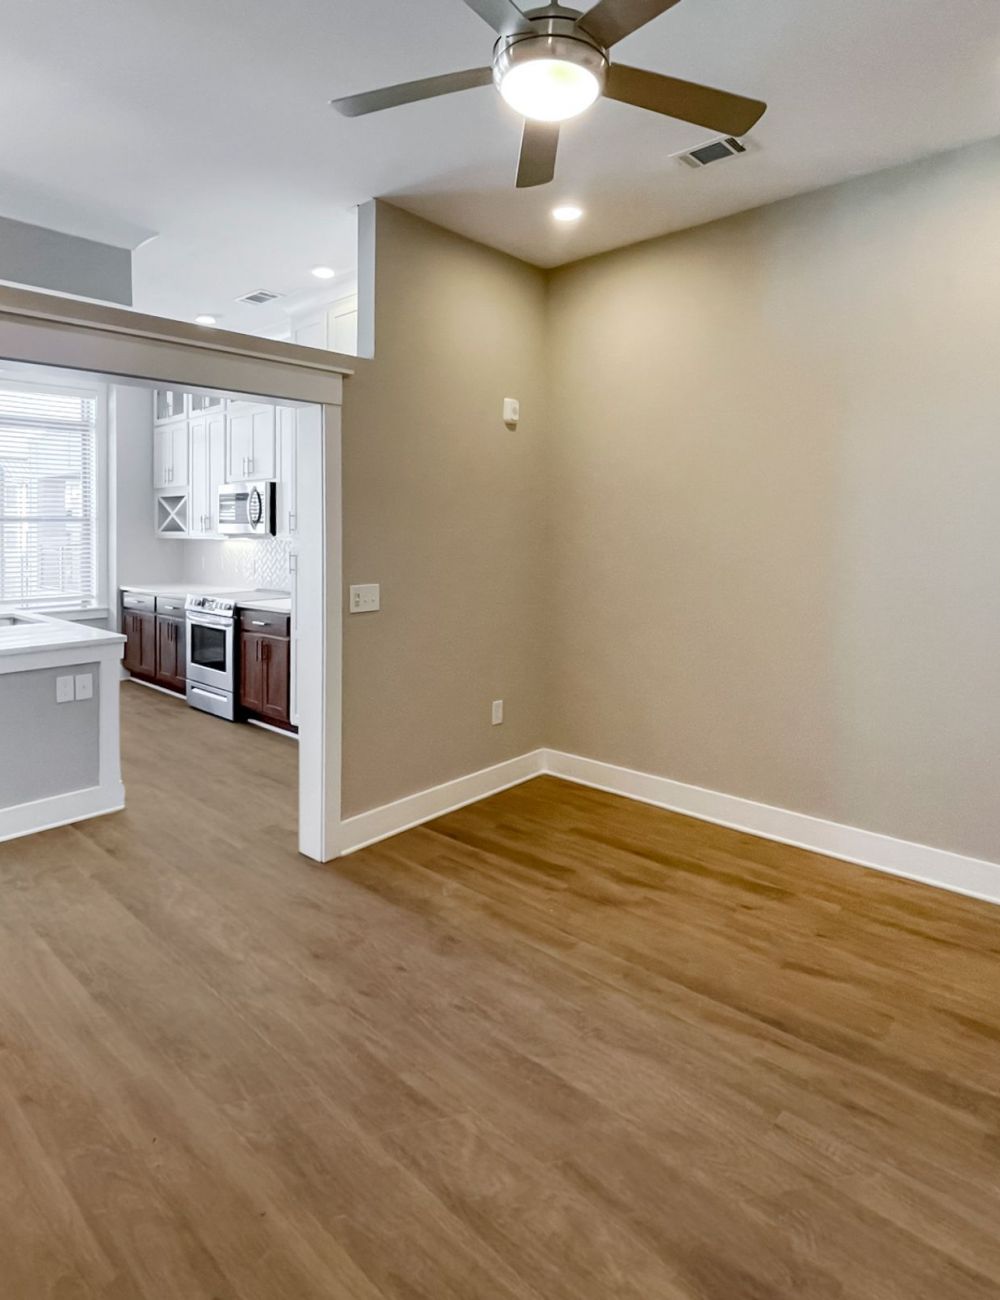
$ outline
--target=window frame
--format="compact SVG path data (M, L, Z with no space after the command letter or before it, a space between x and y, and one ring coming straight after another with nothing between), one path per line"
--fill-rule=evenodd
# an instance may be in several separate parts
M92 602L82 601L21 602L0 598L0 610L25 608L37 613L69 618L99 620L106 617L109 611L111 508L109 477L109 442L108 385L68 380L63 376L50 380L28 379L22 371L13 371L0 366L0 387L5 391L33 394L46 393L94 400L94 444L95 458L93 484L95 554L94 559L95 588Z

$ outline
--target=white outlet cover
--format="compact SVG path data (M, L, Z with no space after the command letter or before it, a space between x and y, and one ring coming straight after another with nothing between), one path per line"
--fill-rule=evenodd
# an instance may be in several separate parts
M75 699L74 690L74 677L71 675L65 675L56 677L56 699L57 703L71 702Z
M82 673L75 676L75 696L76 700L87 700L93 698L93 673Z
M504 704L503 700L496 700L492 702L491 711L491 721L493 725L498 725L503 723L504 709Z

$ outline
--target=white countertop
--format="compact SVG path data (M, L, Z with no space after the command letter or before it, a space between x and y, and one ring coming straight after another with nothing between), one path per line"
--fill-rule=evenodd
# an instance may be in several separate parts
M171 583L156 582L147 584L121 584L121 590L129 592L158 596L182 598L189 594L200 595L223 595L232 590L232 586L225 586L190 583Z
M291 601L290 597L262 598L239 599L239 608L245 609L291 614Z
M285 612L291 612L291 598L288 593L273 589L261 589L255 592L235 588L232 584L228 586L211 585L192 583L185 584L173 583L152 583L148 584L122 584L120 589L125 592L172 598L183 598L189 594L196 595L237 596L240 607Z
M112 643L125 643L124 635L30 611L8 610L0 612L0 655L15 655L56 650L66 648L75 650L84 646L105 647ZM4 619L17 619L13 625L6 625Z

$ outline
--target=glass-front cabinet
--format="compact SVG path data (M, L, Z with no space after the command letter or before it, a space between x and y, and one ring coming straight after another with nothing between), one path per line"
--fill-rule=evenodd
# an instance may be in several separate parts
M225 404L225 398L218 394L205 394L191 393L189 397L191 414L199 414L214 411L221 411Z
M186 413L185 392L179 389L159 389L154 391L154 423L159 424L183 417Z

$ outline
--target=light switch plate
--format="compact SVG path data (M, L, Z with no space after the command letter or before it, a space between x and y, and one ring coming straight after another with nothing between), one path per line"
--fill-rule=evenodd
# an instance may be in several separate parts
M92 673L84 673L75 675L75 698L79 701L93 698L93 677Z
M371 612L380 610L380 584L359 584L349 586L349 613Z
M519 420L519 401L515 398L505 398L503 401L503 419L505 424L512 425L516 425Z
M74 678L71 674L56 677L56 699L57 703L71 702L75 699L74 690Z

